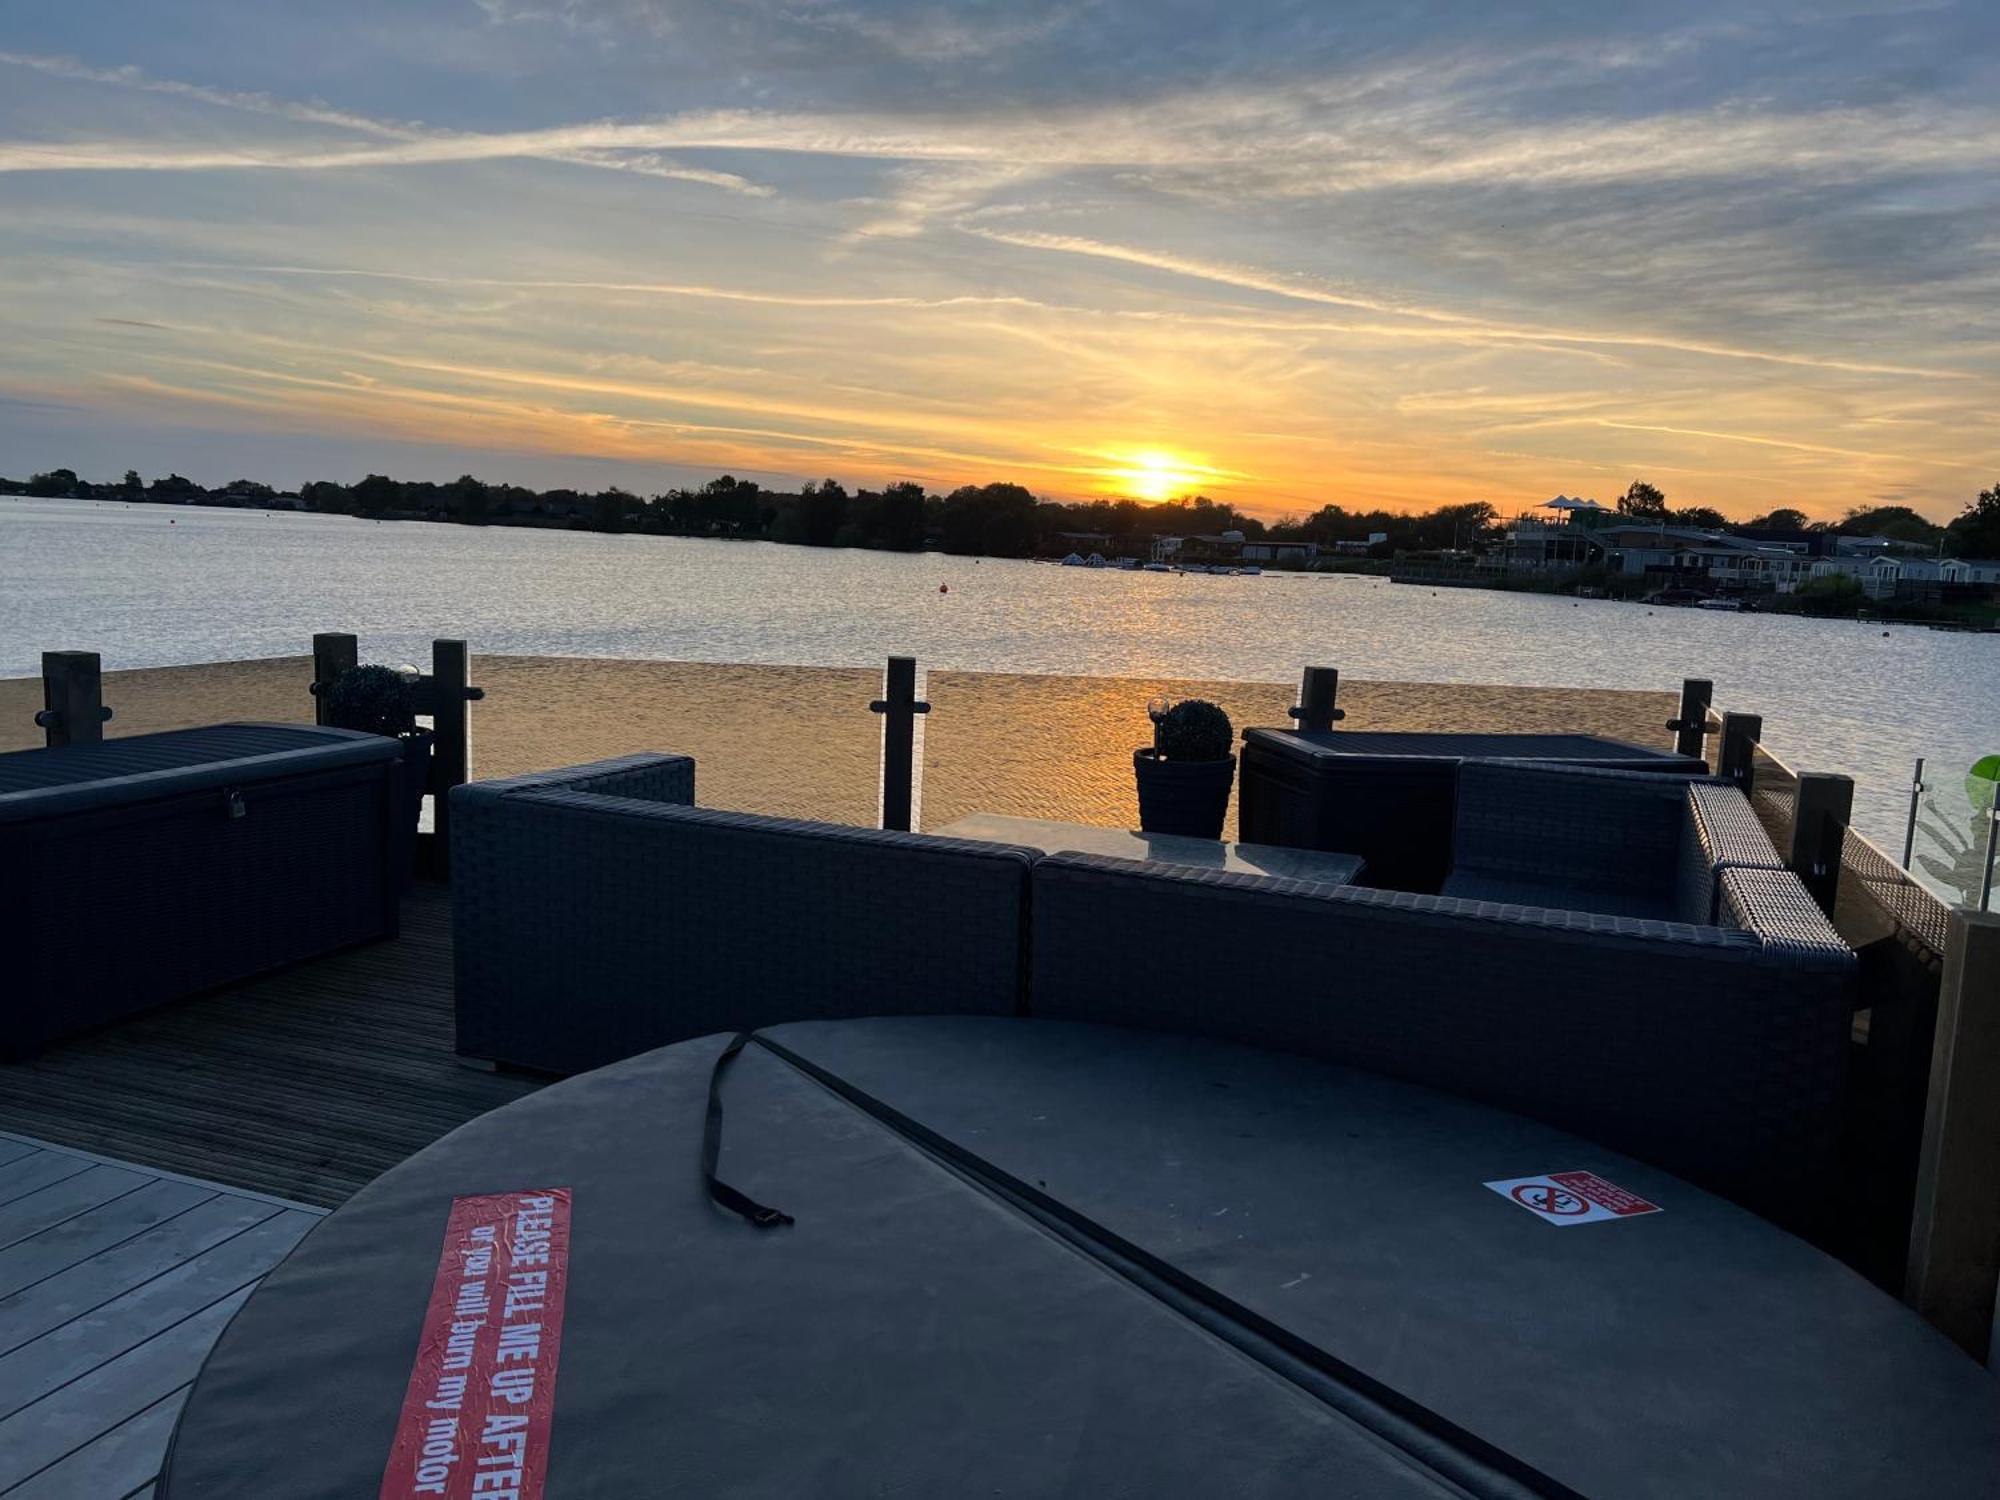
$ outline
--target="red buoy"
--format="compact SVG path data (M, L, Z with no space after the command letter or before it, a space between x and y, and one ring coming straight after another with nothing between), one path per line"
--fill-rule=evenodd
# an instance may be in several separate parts
M940 594L949 594L948 585L940 584Z

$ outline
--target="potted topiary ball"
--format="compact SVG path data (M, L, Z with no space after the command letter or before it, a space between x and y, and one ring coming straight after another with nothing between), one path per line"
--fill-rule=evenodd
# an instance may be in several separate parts
M328 722L335 727L398 739L403 746L402 792L406 809L406 827L414 836L420 815L422 799L428 788L433 735L417 727L410 676L397 669L379 665L361 665L345 669L324 691Z
M1189 699L1154 711L1155 744L1133 751L1142 831L1219 839L1223 829L1236 765L1231 722L1223 709L1207 700Z

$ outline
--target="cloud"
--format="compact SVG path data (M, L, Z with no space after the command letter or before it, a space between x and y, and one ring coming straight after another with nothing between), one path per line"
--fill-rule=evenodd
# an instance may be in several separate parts
M810 0L732 0L723 6L696 0L476 0L481 11L496 25L545 25L604 44L667 43L735 57L774 52L787 59L817 51L823 61L849 61L872 54L931 65L976 62L1047 40L1092 7L1069 0L874 0L842 5Z
M1031 299L1015 296L960 295L943 297L883 296L770 292L696 284L630 281L516 279L453 275L435 275L350 268L203 262L184 262L189 268L287 276L380 280L446 287L479 287L568 292L599 292L694 299L807 309L928 309L976 306L1015 307L1047 307Z
M1003 244L1110 260L1293 300L1399 315L1425 322L1447 325L1447 335L1474 341L1573 343L1647 347L1717 358L1750 360L1860 374L1885 374L1941 379L1967 378L1964 371L1846 360L1672 338L1641 332L1602 332L1530 327L1511 327L1436 308L1408 305L1339 292L1250 268L1220 264L1077 237L1029 232L1005 232L972 227L965 231Z
M1803 181L1985 168L2000 150L2000 115L1990 107L1795 109L1773 103L1663 112L1632 120L1601 110L1574 110L1558 121L1491 118L1490 107L1444 93L1415 100L1377 98L1377 89L1297 81L1253 87L1225 83L1191 95L1130 92L1109 101L1079 99L1051 110L987 106L866 110L708 109L640 119L591 119L527 130L442 130L239 91L148 77L135 68L92 68L64 59L0 52L0 61L64 78L156 93L376 137L374 144L341 148L313 142L274 143L225 152L82 142L21 157L17 170L59 157L72 169L92 164L209 169L234 157L243 165L316 167L415 164L535 157L629 166L602 155L689 149L838 156L877 161L985 163L996 183L1021 170L1129 169L1143 185L1246 201L1329 197L1394 188L1565 185L1778 175ZM816 26L848 13L809 8Z
M317 104L292 102L262 92L225 90L178 80L154 78L132 65L109 68L92 67L69 58L0 51L0 64L24 68L56 78L107 85L307 123L384 136L410 138L421 133L421 127L382 121Z
M1832 502L1921 475L1952 486L1981 453L2000 376L2000 51L1992 7L1697 0L1676 8L1503 6L1459 0L1334 7L1297 0L1221 8L1195 0L482 0L353 0L337 27L283 6L226 12L193 0L174 31L53 10L1 63L0 172L15 172L0 236L0 327L28 379L68 391L113 360L181 357L171 382L271 412L310 396L323 423L379 434L390 399L349 388L431 390L461 438L521 422L540 444L659 455L675 440L833 454L888 468L900 447L931 468L1009 459L1086 487L1093 454L1183 443L1273 492L1407 498L1562 489L1561 470L1676 473L1717 503L1795 483Z
M752 196L769 197L773 190L736 174L677 163L653 150L608 148L578 143L576 131L512 138L481 149L481 137L292 102L261 92L223 90L181 81L149 77L136 68L93 69L69 59L0 52L0 64L22 67L54 77L170 96L218 107L358 133L398 144L356 151L306 145L187 151L130 141L68 147L0 144L0 171L168 170L306 169L520 158L533 158L702 184Z

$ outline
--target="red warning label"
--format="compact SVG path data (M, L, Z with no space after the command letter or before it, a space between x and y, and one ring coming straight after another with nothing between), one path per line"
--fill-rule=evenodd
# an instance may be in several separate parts
M570 1194L565 1188L457 1198L453 1203L397 1432L379 1494L381 1500L540 1500L547 1465L569 1254Z
M1595 1174L1581 1170L1486 1182L1482 1184L1549 1222L1563 1226L1642 1216L1663 1211L1658 1206Z

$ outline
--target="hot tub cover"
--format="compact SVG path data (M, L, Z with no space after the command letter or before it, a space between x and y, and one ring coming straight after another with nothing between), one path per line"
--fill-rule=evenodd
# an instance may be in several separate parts
M320 1226L250 1300L205 1367L180 1423L164 1496L377 1497L454 1196L564 1186L573 1200L566 1320L546 1478L550 1500L589 1496L1758 1496L1990 1495L2000 1467L2000 1405L1991 1379L1899 1305L1805 1244L1670 1177L1532 1122L1365 1074L1211 1041L1041 1021L960 1017L805 1023L774 1028L742 1053L726 1080L722 1175L797 1222L761 1233L708 1201L696 1166L710 1069L728 1038L688 1041L556 1086L472 1123L385 1175ZM1570 1227L1548 1223L1483 1184L1569 1169L1591 1171L1660 1207L1655 1214Z

